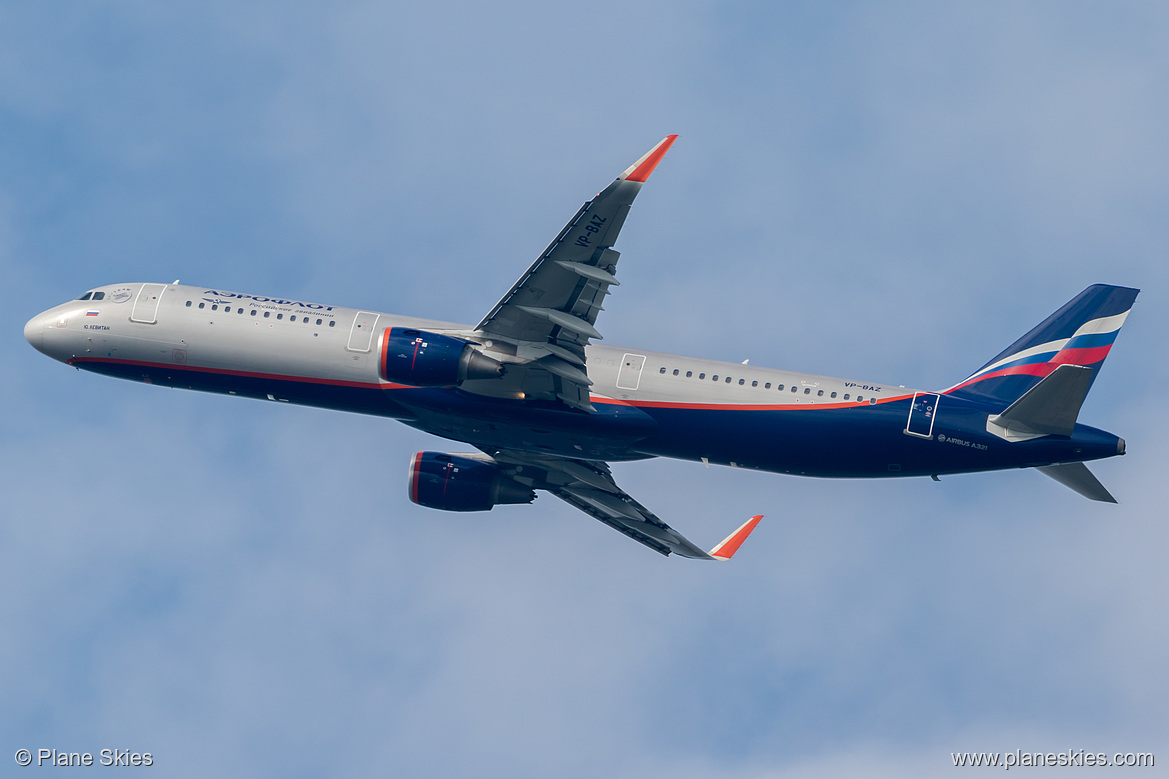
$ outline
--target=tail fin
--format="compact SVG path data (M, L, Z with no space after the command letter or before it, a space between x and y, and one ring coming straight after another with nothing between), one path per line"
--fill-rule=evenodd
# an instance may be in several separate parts
M1095 379L1140 290L1100 284L1089 287L962 382L946 390L945 394L990 405L1000 411L1011 405L1063 364L1092 368L1085 394Z

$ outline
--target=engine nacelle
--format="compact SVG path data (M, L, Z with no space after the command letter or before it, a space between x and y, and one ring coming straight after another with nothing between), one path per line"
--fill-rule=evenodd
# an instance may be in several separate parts
M450 454L424 451L415 453L411 463L408 486L410 500L422 506L449 511L484 511L500 504L531 503L536 496L533 490L502 474L497 464L486 455L476 454Z
M504 372L503 364L478 352L468 341L450 336L409 328L394 327L385 329L382 339L379 369L383 380L414 386L452 386L469 379L488 379L501 377Z

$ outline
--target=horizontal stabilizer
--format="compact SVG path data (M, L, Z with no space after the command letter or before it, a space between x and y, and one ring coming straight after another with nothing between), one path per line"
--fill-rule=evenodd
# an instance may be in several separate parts
M1065 364L1060 366L1025 393L1000 414L989 416L987 424L988 431L1008 440L1023 440L1044 435L1072 435L1082 404L1091 385L1092 367Z
M1117 503L1117 501L1082 462L1059 464L1047 466L1041 466L1036 469L1089 499L1102 502Z

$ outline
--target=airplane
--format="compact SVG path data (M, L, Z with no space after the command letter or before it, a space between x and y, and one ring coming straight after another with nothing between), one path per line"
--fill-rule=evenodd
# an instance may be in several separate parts
M849 380L602 344L596 325L604 298L618 285L615 243L633 201L677 136L665 137L580 209L505 295L473 326L200 286L136 282L101 286L31 318L23 330L32 347L77 369L152 384L387 417L478 450L470 453L417 452L409 465L408 498L419 505L445 511L483 511L498 505L530 503L543 490L663 555L727 561L762 518L755 515L708 552L691 542L617 486L608 463L664 457L777 473L823 477L921 477L1031 467L1095 501L1116 501L1083 463L1126 453L1122 437L1078 423L1079 410L1140 290L1100 284L1089 287L963 380L944 390L921 390L879 382Z

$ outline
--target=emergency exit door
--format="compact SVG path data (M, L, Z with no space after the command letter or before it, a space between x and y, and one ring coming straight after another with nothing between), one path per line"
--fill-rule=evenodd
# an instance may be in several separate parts
M375 327L380 315L376 313L360 311L356 315L352 325L347 346L347 350L358 352L366 352L370 350Z
M642 371L646 359L644 355L627 354L623 356L616 383L617 388L632 390L638 389Z

